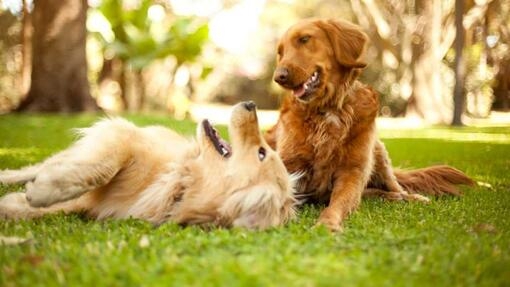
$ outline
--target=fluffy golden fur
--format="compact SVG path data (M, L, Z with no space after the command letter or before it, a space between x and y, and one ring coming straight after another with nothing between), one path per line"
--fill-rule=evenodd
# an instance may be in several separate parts
M206 119L198 125L196 140L189 140L166 128L154 126L140 128L123 119L105 119L86 129L80 130L81 138L69 148L49 158L42 163L19 170L7 170L0 172L0 182L7 183L26 182L26 191L6 194L0 201L0 218L32 218L55 212L83 212L93 218L140 218L156 224L171 221L184 225L192 224L222 226L226 227L237 226L256 229L262 229L282 224L294 216L293 178L288 174L280 158L266 143L259 130L255 106L251 101L234 106L229 127L231 145L222 140Z
M297 186L297 194L311 200L328 203L327 207L323 210L318 221L332 230L340 230L342 221L359 205L362 194L382 196L394 200L407 200L428 201L427 197L417 194L459 194L455 184L473 184L472 180L460 171L448 166L436 166L408 172L400 171L393 171L389 157L383 143L377 138L375 121L378 111L378 96L375 91L357 80L361 71L366 65L362 58L366 48L367 36L356 26L345 21L309 19L300 22L290 27L280 40L278 46L277 66L274 75L274 80L293 94L284 98L280 111L280 116L276 125L266 133L266 140L275 148L282 158L289 172L302 174Z

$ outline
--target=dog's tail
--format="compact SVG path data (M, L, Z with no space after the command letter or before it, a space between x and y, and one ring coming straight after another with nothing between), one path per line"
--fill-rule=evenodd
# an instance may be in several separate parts
M398 182L403 188L409 192L430 195L441 195L445 194L458 195L462 194L458 188L458 185L465 185L474 186L475 182L464 173L452 167L445 165L438 165L425 168L407 171L395 170L394 172Z
M35 165L29 166L22 168L18 170L0 170L0 183L10 184L17 183L23 183L34 180L36 176L42 168L42 164L37 164Z

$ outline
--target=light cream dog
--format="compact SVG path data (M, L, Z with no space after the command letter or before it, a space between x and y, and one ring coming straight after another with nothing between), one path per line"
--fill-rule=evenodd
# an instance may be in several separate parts
M293 177L288 175L284 165L278 156L267 144L261 135L258 125L255 104L250 101L234 106L229 127L231 146L223 140L207 119L197 126L197 140L187 140L171 130L156 126L140 128L125 120L119 118L102 120L91 127L79 131L82 137L70 147L39 164L18 170L5 170L0 172L0 183L26 183L26 191L7 194L0 199L0 218L32 218L59 211L67 213L82 212L93 218L140 218L156 224L171 221L184 225L192 224L222 226L226 227L237 226L256 229L262 229L282 224L294 216Z

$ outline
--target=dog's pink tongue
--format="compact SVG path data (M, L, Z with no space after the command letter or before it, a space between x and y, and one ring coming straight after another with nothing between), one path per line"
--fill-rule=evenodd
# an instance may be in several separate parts
M293 95L298 98L300 98L305 94L305 90L304 85L302 85L298 88L293 90Z

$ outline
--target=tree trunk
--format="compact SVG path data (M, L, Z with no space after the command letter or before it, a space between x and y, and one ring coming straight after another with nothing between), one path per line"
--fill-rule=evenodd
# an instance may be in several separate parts
M31 48L33 28L32 21L32 16L30 12L29 12L27 0L23 0L22 5L22 56L21 79L21 86L22 94L26 95L29 89L30 85L31 66L32 58L32 46Z
M488 60L494 66L497 73L493 82L494 100L491 109L499 111L510 112L510 53L507 52L499 54L496 48L510 44L510 21L507 20L510 19L510 7L504 8L504 1L494 0L489 5L489 9L487 13L487 22L493 27L498 27L499 41L500 45L493 47Z
M117 57L114 57L110 59L103 58L103 63L102 68L98 76L99 94L103 96L105 92L109 94L112 92L107 83L114 82L118 83L119 87L118 94L119 98L117 99L120 103L120 109L124 110L128 110L128 103L126 85L127 87L126 78L126 65L124 61ZM106 91L102 90L106 87Z
M133 70L134 81L135 85L133 87L135 92L134 93L135 98L134 101L135 102L134 106L134 110L137 111L141 111L143 108L145 104L145 82L143 76L142 70L140 69L137 69Z
M411 67L413 75L412 84L412 93L407 106L406 116L416 116L430 123L447 123L451 118L451 112L448 106L443 100L442 89L443 85L440 74L440 68L442 64L441 45L441 4L440 0L417 0L415 3L418 24L412 40L412 52Z
M87 0L34 0L33 21L34 28L32 42L32 68L30 89L27 96L18 107L18 111L71 112L98 110L95 100L90 96L87 74L87 68L85 46L86 42L86 29L85 25L87 8Z
M462 115L464 110L465 102L464 80L465 78L465 65L463 55L463 51L465 40L463 22L464 4L464 0L455 0L455 23L456 29L455 52L455 80L454 95L453 99L454 103L454 108L453 119L451 124L454 126L462 126Z
M498 74L496 76L496 83L494 89L494 101L492 105L493 110L503 111L507 112L510 111L510 59L506 59L499 63L498 62L499 68Z

